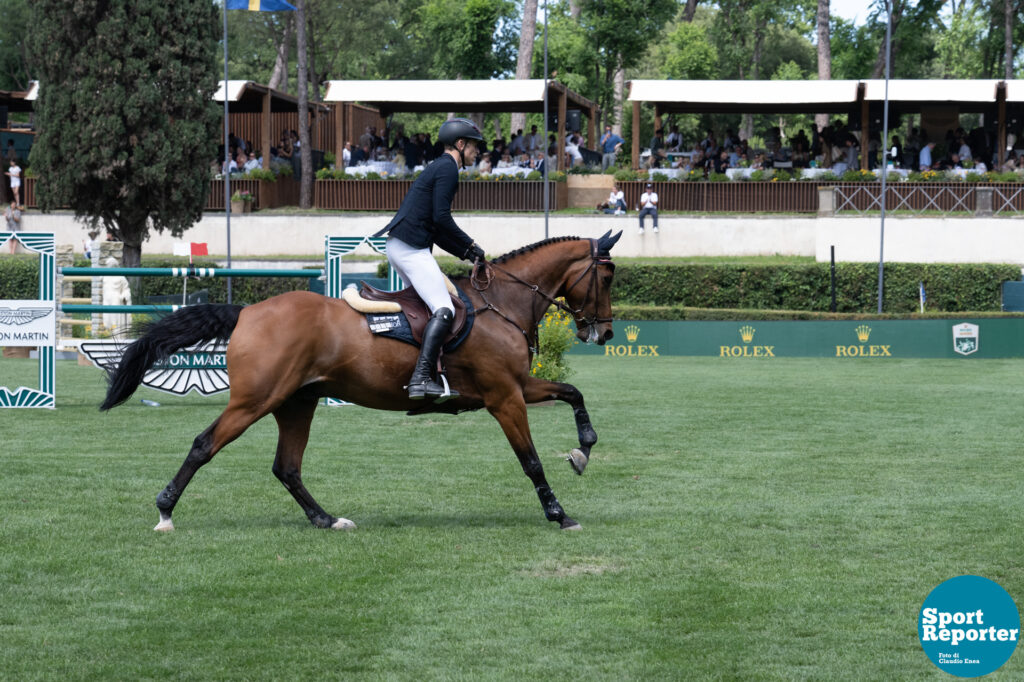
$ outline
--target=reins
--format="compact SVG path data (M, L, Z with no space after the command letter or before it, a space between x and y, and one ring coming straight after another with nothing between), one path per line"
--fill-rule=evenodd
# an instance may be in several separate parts
M571 316L578 327L582 324L587 327L592 327L595 323L611 322L613 318L601 318L596 316L596 303L598 295L597 264L602 263L612 264L610 258L600 258L596 240L590 238L591 248L591 262L575 281L565 289L566 294L573 290L587 274L591 274L590 281L587 286L587 293L579 309L574 309L543 291L536 284L532 284L492 262L478 260L474 264L470 279L472 286L480 295L485 304L483 310L492 310L511 324L523 334L526 339L531 352L537 353L539 349L539 320L534 328L532 344L530 334L488 300L484 292L488 289L494 278L492 270L496 270L517 283L529 289L552 305ZM594 317L586 317L585 310L592 294L595 302Z

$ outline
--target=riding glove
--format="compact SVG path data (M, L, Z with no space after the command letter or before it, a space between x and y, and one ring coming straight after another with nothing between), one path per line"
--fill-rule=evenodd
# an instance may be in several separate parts
M485 259L485 251L474 242L467 250L463 258L472 262Z

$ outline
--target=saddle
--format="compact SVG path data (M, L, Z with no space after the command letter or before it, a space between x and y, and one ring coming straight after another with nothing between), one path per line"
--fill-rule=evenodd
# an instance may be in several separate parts
M424 329L431 316L429 309L412 287L395 292L378 290L361 280L361 288L357 293L353 284L343 292L342 298L356 310L365 314L372 332L419 346L422 342ZM444 342L443 348L444 352L451 352L467 337L475 318L475 310L466 295L446 278L454 314L454 318L451 329Z

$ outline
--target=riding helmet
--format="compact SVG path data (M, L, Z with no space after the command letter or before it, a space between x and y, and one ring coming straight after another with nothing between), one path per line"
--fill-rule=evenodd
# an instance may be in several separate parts
M469 139L483 141L482 135L476 124L469 120L464 118L452 118L441 125L438 135L438 141L447 146L454 146L457 139Z

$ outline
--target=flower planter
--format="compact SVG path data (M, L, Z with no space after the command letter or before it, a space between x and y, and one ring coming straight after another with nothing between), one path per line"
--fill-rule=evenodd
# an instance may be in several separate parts
M568 174L567 178L568 198L568 206L575 208L592 208L607 200L615 181L613 175L598 174L586 175Z

